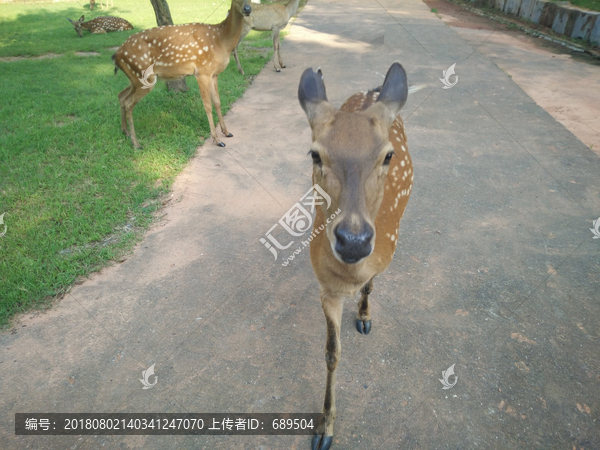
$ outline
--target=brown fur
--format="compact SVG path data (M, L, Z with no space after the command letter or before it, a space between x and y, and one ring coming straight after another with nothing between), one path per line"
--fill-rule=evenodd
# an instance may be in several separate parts
M252 12L249 17L244 18L244 23L239 41L240 42L244 39L251 30L264 31L272 31L273 49L274 49L273 60L274 67L277 72L281 72L276 63L277 60L281 69L286 67L283 63L280 52L280 31L286 27L290 19L295 13L298 7L300 0L290 0L286 5L280 4L254 4L252 7ZM241 66L237 52L239 44L234 48L234 56L240 73L245 74Z
M211 25L197 23L159 27L146 30L131 36L127 40L117 51L113 57L116 66L126 74L131 84L119 94L122 122L122 131L131 138L134 147L140 147L136 137L133 121L132 112L136 104L151 91L154 86L146 86L139 80L144 77L144 73L152 64L154 76L147 80L151 83L158 78L168 80L175 80L194 75L198 82L202 99L208 119L213 140L217 145L224 146L217 135L212 115L212 104L215 106L221 130L225 136L231 136L227 129L222 116L217 77L228 65L231 53L239 40L244 16L243 8L249 6L249 0L232 0L230 11L226 19L219 24Z
M367 193L366 203L371 205L369 215L375 218L376 241L374 251L369 257L354 266L340 262L332 253L329 243L335 227L343 218L343 207L333 200L335 196L339 196L339 191L325 189L332 198L332 203L328 211L332 212L341 207L342 213L328 225L326 234L319 233L313 241L311 247L311 261L315 269L315 273L321 285L326 285L328 290L343 292L348 296L352 296L376 275L385 270L392 260L397 243L400 221L406 207L412 187L412 161L408 152L402 119L398 115L389 133L389 141L395 150L395 156L391 159L382 193ZM376 99L377 93L359 93L348 99L341 107L339 111L356 112L368 107ZM344 142L355 142L357 146L367 147L370 145L357 129L357 136L347 137ZM313 230L324 224L325 215L321 207L317 211ZM322 177L313 175L313 181L322 186ZM360 163L350 170L360 171ZM382 195L380 204L376 194ZM354 124L344 123L340 128Z
M313 166L313 183L321 186L331 198L329 209L325 204L317 208L313 229L325 228L325 233L315 233L310 246L311 263L320 287L320 297L327 324L326 354L327 380L322 420L312 443L313 449L330 449L336 413L335 398L335 375L341 352L340 341L340 329L344 297L353 297L360 289L361 295L358 307L357 330L367 335L371 326L368 297L372 290L374 278L386 269L392 260L398 240L400 222L408 202L413 182L413 166L407 147L403 121L397 113L407 97L395 103L388 98L403 96L389 94L383 102L376 102L379 92L359 93L351 96L338 111L326 101L319 101L311 84L302 82L299 97L311 125L313 140L311 151L318 152L319 158ZM342 224L357 237L367 224L374 232L372 253L353 264L343 262L336 250L336 227ZM334 217L333 212L340 210L339 214L327 224L327 220ZM322 99L326 98L323 85ZM386 165L386 159L394 152Z
M83 14L78 21L73 21L70 20L79 36L83 38L82 30L90 31L93 34L103 34L109 32L130 30L134 27L126 20L121 18L109 16L105 16L97 17L85 23Z

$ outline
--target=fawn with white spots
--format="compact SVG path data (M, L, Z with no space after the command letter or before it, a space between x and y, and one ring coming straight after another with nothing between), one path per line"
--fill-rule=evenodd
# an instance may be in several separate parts
M97 17L87 22L83 22L85 18L83 14L79 20L75 21L68 19L73 26L79 37L83 37L82 30L90 31L93 34L103 34L109 32L130 30L134 27L126 20L121 18L109 16L105 16Z
M129 77L130 85L118 94L121 109L122 131L130 137L135 148L141 148L135 132L132 114L135 105L155 87L156 77L169 81L191 76L196 77L207 116L213 141L222 148L226 145L217 136L212 114L212 105L214 104L222 133L227 137L231 137L222 117L217 78L228 65L231 53L237 44L242 30L243 18L252 12L248 0L233 0L227 18L219 24L211 25L197 23L180 25L163 26L146 30L129 37L113 56L116 74L119 68ZM143 73L151 68L154 76L147 80Z
M274 49L273 60L275 70L280 73L280 69L277 66L277 60L281 69L286 67L283 63L280 52L280 32L287 24L296 11L300 0L290 0L286 5L280 4L257 4L252 6L252 14L244 19L244 23L241 36L239 42L243 40L251 30L264 31L272 31L273 49ZM237 50L239 45L234 48L234 56L240 73L245 74L238 58Z
M313 184L321 186L332 199L328 209L325 204L317 208L313 229L317 229L326 223L324 219L339 209L341 213L325 227L325 233L318 233L310 245L311 263L320 287L320 297L327 325L326 353L327 377L323 416L312 442L312 450L328 450L331 445L336 414L335 399L335 375L341 352L340 343L340 330L344 298L361 292L356 323L357 331L366 335L371 331L368 297L372 290L374 277L384 271L391 262L398 240L399 226L412 189L413 171L402 120L398 114L406 101L408 93L406 73L399 63L393 63L379 92L373 91L353 95L338 110L328 102L321 71L306 70L300 80L298 96L312 129Z

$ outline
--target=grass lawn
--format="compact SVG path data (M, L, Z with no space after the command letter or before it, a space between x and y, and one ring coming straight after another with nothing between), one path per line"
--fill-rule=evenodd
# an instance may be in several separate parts
M600 11L600 0L569 0L572 5L580 7L589 9L595 11Z
M162 82L134 109L136 132L144 149L134 150L129 139L121 133L118 93L129 84L123 72L114 77L111 47L121 45L129 35L156 25L154 12L148 0L128 0L106 10L89 11L87 4L71 3L0 4L0 189L0 209L7 232L0 240L0 328L7 325L15 313L47 305L52 298L66 292L76 279L99 269L112 259L118 258L131 248L151 222L173 180L206 137L210 139L208 123L195 79L188 77L189 93L169 94ZM271 34L252 32L240 47L240 58L247 76L238 74L234 58L218 79L224 114L271 57ZM170 0L169 4L174 23L196 22L217 23L225 19L230 0ZM109 15L125 18L133 24L135 30L91 36L87 31L80 39L66 18L78 19L83 13L88 20L98 16ZM6 61L6 57L44 55L49 53L61 55L53 58ZM99 56L76 56L77 51L98 52Z
M574 6L587 9L594 11L600 11L600 0L569 0L569 4L570 3ZM551 0L554 1L562 1L560 0Z

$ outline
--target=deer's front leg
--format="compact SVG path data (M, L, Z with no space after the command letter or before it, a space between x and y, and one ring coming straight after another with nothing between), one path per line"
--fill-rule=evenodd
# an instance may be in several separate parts
M281 68L287 67L283 63L280 53L280 29L274 29L272 36L274 52L273 57L273 62L276 72L281 72L277 65L278 61Z
M236 61L239 73L243 75L245 75L245 73L242 67L238 57L238 49L239 43L238 46L236 46L233 52L235 61Z
M235 48L233 52L235 60L237 64L238 70L242 75L246 75L242 67L238 57L238 49L239 45L251 30L251 26L249 26L247 21L245 18L244 23L242 28L242 32L239 39L238 44Z
M217 135L215 127L212 113L211 90L211 86L212 82L210 77L199 75L196 77L198 82L202 99L209 123L211 136L215 144L221 147L225 147L225 143L221 142Z
M328 450L331 446L333 435L334 422L336 417L335 396L336 369L338 364L341 352L340 335L340 328L343 306L343 299L340 297L322 296L321 301L326 320L327 329L326 353L325 357L327 368L327 377L326 388L322 419L312 440L312 450Z
M216 111L219 123L220 128L223 134L227 137L233 137L233 135L228 131L221 113L221 104L218 89L218 78L215 74L212 78L211 95L212 101Z
M373 278L361 288L361 298L358 305L358 313L356 322L356 326L359 333L364 334L369 334L371 327L371 318L369 313L369 309L368 296L372 292L373 288L373 282L374 278Z

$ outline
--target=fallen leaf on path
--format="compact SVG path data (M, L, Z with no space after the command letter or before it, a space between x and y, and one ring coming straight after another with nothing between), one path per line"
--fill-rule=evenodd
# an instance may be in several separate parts
M523 342L536 345L538 343L525 337L519 333L512 333L511 336L512 339L515 339L519 341L517 342L523 343Z

